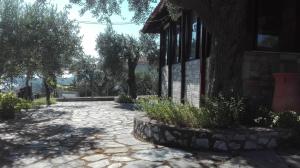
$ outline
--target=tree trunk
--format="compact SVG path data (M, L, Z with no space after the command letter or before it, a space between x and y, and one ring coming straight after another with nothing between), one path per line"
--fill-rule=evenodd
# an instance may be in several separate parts
M32 87L29 86L29 82L31 78L30 76L31 76L29 72L27 72L25 86L26 86L25 93L25 99L28 100L32 100Z
M90 78L90 85L91 97L94 97L94 84L93 86L94 80L94 75L92 74Z
M127 82L129 87L129 94L131 98L135 99L137 98L137 94L136 81L135 72L136 64L129 61L128 62L128 78Z
M51 91L50 93L50 88L47 82L47 79L44 78L43 81L45 89L46 95L46 100L47 106L50 106L51 104L50 99L50 95Z

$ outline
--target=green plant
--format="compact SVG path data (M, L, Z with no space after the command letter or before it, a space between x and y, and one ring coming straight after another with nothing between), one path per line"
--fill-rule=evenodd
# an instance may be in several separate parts
M120 103L134 103L134 100L129 96L122 94L117 98L117 102Z
M146 98L141 98L138 100L138 104L141 110L146 112L149 117L169 124L172 124L183 127L200 127L199 116L200 118L200 109L192 106L188 104L177 104L171 101L170 99L166 98L159 98L155 96L151 96Z
M273 125L274 127L285 128L293 128L295 129L300 127L300 121L299 117L300 117L297 113L292 111L287 111L289 112L284 112L276 113L276 114L273 121Z
M33 106L32 102L28 100L22 99L21 98L18 104L17 102L16 109L22 110L21 109L27 110L32 108Z
M245 109L243 99L238 98L231 96L225 96L221 94L214 98L209 98L205 97L201 99L201 107L199 108L193 106L189 104L177 104L173 102L167 98L150 97L139 99L138 102L140 109L146 112L149 117L163 122L180 126L189 127L204 127L215 128L213 127L223 128L237 126L239 126L242 114L245 113Z
M27 109L31 108L31 104L29 101L22 99L18 98L14 93L0 93L0 110L2 118L6 119L10 119L14 118L15 114L15 112L19 112L22 109Z
M262 107L259 107L258 111L258 115L254 120L254 121L256 125L256 126L267 127L272 127L274 119L275 119L276 115L276 114L269 109L269 108L261 106Z
M43 105L47 105L47 102L45 97L44 97L37 99L33 100L32 105L33 108L38 108ZM56 99L51 97L50 100L50 104L56 104Z
M136 73L137 91L138 95L155 95L157 88L157 78L156 71L154 72L151 71L147 72L140 72Z
M19 110L15 107L18 106L16 105L20 103L21 99L17 98L15 94L11 93L3 93L5 94L0 94L0 106L2 110L7 111L5 110L11 111L11 110L15 111Z
M200 117L202 124L206 127L222 127L220 128L237 126L241 125L241 121L242 117L245 112L245 107L243 99L238 97L231 94L220 94L216 97L212 98L203 97L201 100L201 117Z

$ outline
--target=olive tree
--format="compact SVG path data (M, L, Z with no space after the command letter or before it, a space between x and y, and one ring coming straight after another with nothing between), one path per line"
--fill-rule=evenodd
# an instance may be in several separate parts
M21 55L21 50L20 21L22 12L22 8L20 0L8 0L6 1L0 1L0 79L7 79L7 78L11 79L19 74L20 70L20 63L22 58Z
M249 0L162 0L166 1L170 15L176 14L177 9L181 8L194 10L201 19L201 20L211 35L212 35L210 56L208 76L210 81L207 89L208 95L213 96L217 95L221 91L227 90L233 88L239 93L241 93L241 62L243 53L247 48L251 42L251 38L247 31L251 31L248 26L247 19L249 17L247 13L249 7L253 1ZM106 20L114 14L121 15L120 5L126 0L70 0L70 2L81 5L83 13L89 10L96 17L100 20ZM153 3L158 1L156 0L127 0L129 6L129 10L134 11L134 16L132 19L138 23L145 20L152 9Z
M28 6L25 15L27 20L25 23L26 30L28 34L28 40L30 40L32 44L29 46L31 55L27 63L33 63L33 66L29 66L28 68L36 68L37 73L42 77L46 93L47 103L50 104L50 97L51 89L54 89L56 86L56 76L62 74L64 70L66 70L72 62L75 57L81 54L81 37L78 36L79 31L79 27L72 20L68 19L68 11L58 11L56 7L42 3L36 2L32 6ZM33 61L32 58L36 58Z
M136 68L141 57L149 58L158 57L158 47L155 41L155 36L141 35L139 39L128 35L118 34L109 26L104 33L100 33L97 39L97 49L102 60L102 66L103 70L110 74L114 78L120 79L124 77L124 74L127 75L126 81L128 86L130 96L135 99L137 96L136 72Z

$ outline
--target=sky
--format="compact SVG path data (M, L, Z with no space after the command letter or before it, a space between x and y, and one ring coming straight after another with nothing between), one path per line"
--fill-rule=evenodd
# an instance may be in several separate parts
M70 11L69 17L70 19L79 21L80 31L79 35L83 37L82 40L82 45L85 53L94 57L98 56L96 49L95 51L96 42L95 42L97 37L100 32L104 32L106 25L101 24L97 23L97 19L92 16L93 15L88 12L87 12L82 16L81 17L79 10L80 12L81 7L77 5L72 4L72 8L68 11ZM137 37L139 36L139 32L142 28L143 25L127 24L125 25L114 25L113 27L116 32L120 33L127 34ZM113 16L111 19L113 23L119 23L130 22L131 19L133 15L133 13L128 11L127 4L125 3L123 4L122 5L122 17L120 16ZM52 4L57 5L58 10L62 10L65 6L65 5L69 4L69 0L47 0ZM24 1L28 3L32 3L36 0L26 0ZM89 22L95 22L95 24L80 23L80 22L84 22L88 21Z

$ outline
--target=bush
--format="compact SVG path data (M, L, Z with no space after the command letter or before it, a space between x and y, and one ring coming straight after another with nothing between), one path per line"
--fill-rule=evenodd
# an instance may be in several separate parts
M157 90L158 83L158 79L156 73L157 72L148 72L146 73L136 73L136 77L137 93L139 95L155 95Z
M123 94L121 95L117 98L117 102L120 103L134 103L134 100L129 96Z
M45 97L41 98L33 100L32 105L33 108L38 108L43 105L47 105L47 102ZM50 98L50 104L56 104L56 99L54 98Z
M225 95L221 94L214 98L202 98L201 103L201 118L200 118L203 126L208 127L222 127L220 128L238 126L242 124L242 120L243 116L245 113L245 105L243 99L241 98L236 97L230 94Z
M263 107L259 107L258 111L258 115L257 118L254 119L255 126L266 127L272 127L273 125L274 119L276 115L276 114L269 109L270 108Z
M22 109L27 110L32 108L33 106L32 102L28 100L22 99L21 98L19 102L16 106L16 108L20 110Z
M227 127L231 127L239 125L240 115L242 113L244 113L244 105L242 101L231 97L228 98L224 96L220 95L213 99L206 98L201 100L201 108L195 107L189 104L177 104L168 99L165 98L151 97L139 99L138 103L141 110L145 111L150 118L154 119L170 124L186 127L193 127L200 128L198 127L213 128L218 127L222 128Z
M285 128L292 128L296 129L299 128L300 125L299 116L296 112L290 111L286 112L284 112L276 113L276 114L273 121L273 125L274 127Z
M296 129L300 128L300 117L297 113L292 111L282 112L274 112L269 109L270 108L260 107L258 111L260 114L260 116L254 120L257 125L256 126L268 127L287 128Z
M145 98L138 99L138 105L142 111L145 111L150 118L166 123L176 125L181 127L208 128L224 128L244 126L242 122L244 116L246 112L245 110L245 106L242 99L236 98L232 96L225 96L220 94L219 96L211 99L209 98L201 98L201 107L199 108L194 107L188 104L177 104L166 98L159 98L154 96ZM295 130L300 128L300 117L297 113L293 112L289 112L275 113L270 110L266 108L260 108L259 112L261 116L255 119L256 126L268 127L291 128L295 129Z
M0 93L0 110L2 118L6 119L10 119L14 118L15 114L15 112L19 112L22 109L27 109L31 108L31 104L29 101L22 99L18 98L14 93Z
M145 98L142 98L138 100L138 104L141 110L145 111L150 118L154 119L170 124L172 124L183 127L199 127L200 125L199 126L200 109L187 104L183 105L184 104L177 104L166 98L160 98L153 96Z

